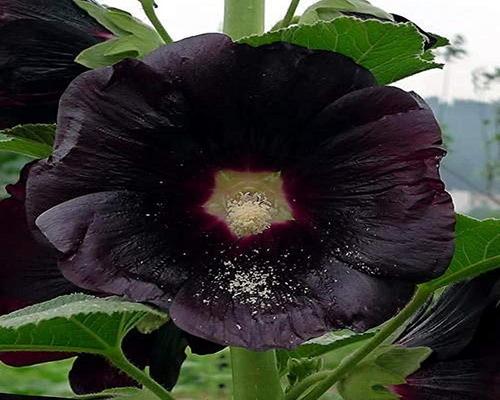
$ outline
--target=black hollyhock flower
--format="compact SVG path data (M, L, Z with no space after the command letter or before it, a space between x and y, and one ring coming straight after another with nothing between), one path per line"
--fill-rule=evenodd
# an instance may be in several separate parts
M498 400L500 396L500 310L498 303L500 296L500 282L498 273L491 273L486 276L467 283L460 284L450 289L433 305L422 310L399 339L398 343L408 347L425 346L432 348L433 353L417 372L408 377L405 384L392 387L391 390L405 400Z
M62 97L58 120L58 130L53 157L35 164L29 173L26 203L30 225L36 225L62 255L59 266L65 277L81 288L120 295L168 309L174 321L182 330L217 343L259 349L293 346L341 326L361 331L384 322L409 300L416 284L441 274L452 256L454 219L452 203L438 175L438 165L443 153L440 130L428 106L417 96L392 87L377 87L372 74L341 54L311 50L282 42L257 48L236 44L222 34L206 34L162 47L143 61L127 60L112 67L87 72L75 80Z
M55 122L59 98L71 80L87 69L73 61L77 55L85 49L112 37L111 33L99 24L71 0L0 0L0 130L20 123L37 122Z
M24 204L26 175L30 165L23 170L20 183L6 187L11 197L0 202L0 241L1 245L0 260L0 315L8 313L38 302L49 300L58 296L83 291L64 278L57 267L57 252L38 231L29 229L26 220ZM219 351L221 347L198 339L179 330L171 321L157 331L147 335L134 331L128 334L123 343L124 352L133 363L140 368L149 366L151 375L159 382L169 389L175 385L183 362L186 356L185 350L188 345L195 354L205 354ZM103 358L99 356L83 354L77 357L69 374L71 386L76 394L95 393L110 388L136 385L134 381L116 369ZM76 354L29 352L0 352L0 361L12 366L24 366L72 357Z

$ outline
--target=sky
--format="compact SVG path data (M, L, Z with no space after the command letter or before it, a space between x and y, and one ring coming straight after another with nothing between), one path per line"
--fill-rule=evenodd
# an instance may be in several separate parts
M500 85L496 85L487 93L476 93L472 81L472 72L479 68L492 68L500 65L500 0L372 0L373 4L389 12L402 15L416 23L424 29L450 38L457 34L465 35L468 55L463 59L446 66L444 70L430 70L400 81L394 84L408 90L413 90L424 96L439 96L448 101L459 99L474 99L484 101L500 98ZM155 0L159 6L157 11L160 19L175 40L202 33L219 31L222 25L224 0ZM282 18L290 0L266 0L266 24L268 28ZM138 0L99 0L105 4L128 10L138 17L145 20ZM317 0L301 0L298 12L302 11ZM443 89L445 74L450 83L449 90Z

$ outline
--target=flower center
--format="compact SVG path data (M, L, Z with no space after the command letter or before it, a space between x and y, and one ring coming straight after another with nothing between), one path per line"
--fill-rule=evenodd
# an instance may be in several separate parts
M251 193L249 192L239 192L236 197L228 200L226 204L227 213L225 217L230 228L238 237L242 237L261 233L270 227L273 220L273 216L277 211L273 206L264 193L258 192Z
M282 222L294 219L283 191L283 183L279 172L246 172L223 170L217 173L215 177L215 185L211 197L203 206L206 212L223 220L234 235L239 238L259 234L270 228L273 223Z

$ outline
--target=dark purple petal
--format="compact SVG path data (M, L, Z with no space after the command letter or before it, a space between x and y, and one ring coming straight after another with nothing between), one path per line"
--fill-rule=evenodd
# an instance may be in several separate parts
M186 358L186 348L188 344L187 334L182 331L170 321L151 334L144 335L134 330L127 335L123 344L124 353L131 362L141 370L149 365L149 373L154 379L168 390L172 390L177 382L182 364ZM96 393L108 389L127 386L138 386L138 383L117 369L103 357L91 355L79 355L75 362L69 376L72 389L78 394ZM207 349L207 342L203 349ZM211 344L213 350L215 345Z
M40 229L57 249L64 254L59 263L61 269L66 278L75 283L80 287L110 294L124 295L136 301L146 301L168 306L172 295L187 278L182 255L176 247L174 240L175 230L163 225L163 217L157 213L168 211L168 204L157 205L148 203L147 199L141 193L123 192L103 192L80 197L61 204L47 211L36 220ZM165 231L165 236L160 235Z
M0 202L0 241L1 245L0 258L0 297L12 303L17 302L22 306L47 300L74 291L76 287L63 278L57 266L57 252L40 233L29 229L27 225L24 204L24 191L25 179L27 172L31 166L31 163L23 171L19 184L7 186L7 191L13 196Z
M100 356L86 354L82 354L77 357L70 371L69 376L71 387L75 394L81 394L98 393L107 389L122 387L128 387L139 386L135 381L123 372L117 369L106 359Z
M215 159L234 169L257 168L282 168L284 163L289 162L296 131L306 125L307 121L324 107L350 91L375 85L375 79L370 73L343 55L325 51L316 51L284 43L255 47L233 44L228 37L220 34L207 34L183 40L156 51L147 57L144 61L162 73L169 72L193 106L194 131L207 141L205 150L209 155L210 160Z
M76 394L81 394L98 393L105 390L119 387L136 386L140 385L127 375L115 367L106 359L100 356L86 354L82 354L77 357L69 374L69 378L71 387ZM150 356L154 347L154 335L144 335L134 330L125 337L123 344L123 350L125 355L134 365L140 369L144 369L150 360Z
M9 313L37 302L48 300L61 295L82 290L72 284L64 278L57 267L57 252L39 232L29 230L26 221L24 205L26 177L32 165L31 163L23 169L20 183L6 187L11 197L0 202L0 289L0 315ZM136 332L131 332L124 341L124 352L140 369L150 364L150 372L161 383L171 388L176 383L188 343L192 346L193 352L207 354L219 351L221 347L191 336L181 331L170 322L159 330L149 335L142 335ZM73 387L77 393L93 393L107 388L132 385L133 381L125 375L119 372L100 356L82 355L76 361L70 375ZM72 357L73 354L17 352L0 354L0 361L13 366L24 366Z
M146 350L150 356L148 363L149 367L149 372L154 379L168 390L172 390L176 384L179 377L182 365L186 358L186 349L188 345L193 353L203 355L215 353L223 349L223 347L196 337L194 337L181 330L170 320L158 330L151 334L152 338L150 347Z
M451 287L436 300L425 307L415 316L397 340L397 343L407 347L417 347L421 346L430 347L433 351L432 358L444 360L463 352L470 343L475 335L486 308L492 303L491 292L496 280L494 275L489 274L483 277L477 278L469 282L460 283ZM495 324L495 320L488 320L488 327L483 321L480 332L495 332ZM487 342L484 337L480 342L487 346ZM474 349L475 357L479 356L478 352ZM496 331L500 333L500 325ZM500 324L500 320L496 324Z
M83 31L97 38L105 37L109 37L109 32L71 0L59 0L55 2L52 0L0 0L0 25L7 22L19 20L40 21L46 21L56 23L60 25L66 25L71 26L74 30Z
M146 191L158 194L183 193L176 185L180 182L186 185L192 172L191 165L198 155L196 145L186 131L185 104L181 94L162 76L140 61L128 60L113 67L92 71L84 74L74 81L61 100L56 143L53 157L48 161L42 161L33 167L28 182L28 195L27 209L33 220L42 212L59 203L86 194L102 191L129 189L142 192ZM199 188L193 187L185 197L196 198L198 192L209 192L205 186L210 185L210 180Z
M303 248L292 233L293 241L283 242L285 235L276 235L279 240L270 253L269 240L250 246L252 257L245 253L236 256L233 249L226 249L228 256L211 257L182 247L184 241L194 244L185 238L177 245L178 238L171 235L184 232L180 227L164 225L170 219L161 214L170 208L167 203L157 210L139 194L127 192L104 192L78 198L54 207L40 216L36 222L42 231L64 256L59 265L66 277L80 286L104 292L125 295L135 300L151 302L167 308L176 292L182 287L171 310L172 317L179 327L192 334L223 345L230 343L254 348L289 347L309 338L335 328L346 326L361 330L382 322L406 302L412 294L413 286L402 282L372 278L328 259L318 272L303 272L312 249L302 256ZM243 290L238 300L236 283L253 285L253 292ZM256 264L265 266L254 271Z
M500 393L500 370L498 367L498 358L492 359L464 360L441 362L420 370L416 373L408 378L406 384L393 387L392 390L404 400L498 400Z
M27 306L75 291L76 287L64 279L57 267L56 252L43 236L29 230L27 225L24 206L25 179L30 164L23 171L19 184L7 186L7 191L13 196L0 202L0 314L6 314ZM15 366L23 366L65 358L71 356L66 354L19 352L17 353L0 353L0 360L7 364Z
M425 361L421 369L406 379L406 383L392 388L404 400L446 400L450 399L465 400L497 400L500 396L500 324L499 293L495 292L494 285L499 282L499 275L496 271L448 289L427 312L416 318L398 342L406 346L429 346L437 353Z
M493 357L498 361L500 358L500 343L498 339L500 336L500 297L498 294L490 298L490 304L485 310L481 318L479 325L474 336L468 345L460 351L461 352L454 357L456 359L462 359L488 357ZM500 366L496 364L497 369L500 371ZM497 283L498 281L498 273L497 276Z
M157 50L145 58L145 62L160 72L166 73L175 78L183 91L205 117L216 118L222 113L227 114L222 105L231 107L248 124L266 124L270 121L254 120L254 116L267 116L271 119L293 126L286 118L305 121L328 104L349 92L361 88L375 85L375 81L371 73L348 58L336 53L325 51L318 51L283 43L255 47L235 44L227 36L219 34L206 34L182 40Z
M75 355L69 353L47 352L26 352L23 351L19 352L4 352L0 353L0 361L5 364L9 366L16 367L22 367L45 363L55 361L61 360L73 357Z
M58 100L70 81L86 69L73 61L77 55L83 50L111 37L111 34L71 0L65 0L56 2L47 0L26 0L8 1L0 2L0 35L3 39L0 43L0 129L22 123L37 122L54 122L56 118Z
M441 274L448 265L453 252L454 213L451 198L445 190L438 172L439 162L444 153L441 144L441 133L432 113L421 100L396 88L383 87L365 89L348 94L324 110L312 125L311 135L324 138L323 145L284 174L289 195L301 214L314 226L331 255L354 267L372 274L422 281Z
M300 114L303 121L349 91L375 84L371 74L345 57L329 52L317 52L291 45L279 44L257 48L234 44L225 35L209 34L184 40L162 48L146 58L151 68L138 61L125 61L113 67L90 72L76 80L69 88L61 101L57 139L53 161L34 167L33 176L41 176L30 186L37 205L27 205L34 217L56 204L81 195L104 190L155 190L160 183L171 192L176 191L178 181L209 181L215 168L230 167L244 170L245 164L261 169L278 162L292 145L289 129L298 123L292 119ZM208 188L204 185L195 192L196 198L207 194ZM293 107L283 105L277 98L295 102ZM221 110L211 110L214 105Z
M186 351L187 346L186 335L183 331L176 327L174 323L170 320L167 324L162 327L155 335L154 349L150 349L151 359L149 372L154 379L168 390L172 390L177 382L179 377L182 365L187 356Z
M46 241L42 236L30 231L27 226L24 207L23 203L13 198L0 201L0 239L1 243L0 262L0 298L11 301L17 301L25 305L50 299L70 292L76 288L64 279L57 267L56 252Z
M194 335L225 345L239 346L257 350L276 348L292 348L306 340L338 328L347 327L357 330L363 330L381 323L394 314L408 301L413 292L413 285L395 280L382 280L338 264L325 264L323 269L297 278L290 276L272 276L270 272L254 273L259 281L252 280L236 279L229 274L212 277L214 285L200 279L185 285L177 296L170 310L171 317L180 328ZM236 282L256 287L252 292L243 286L234 287Z
M232 118L231 113L226 110L233 111L236 105L233 98L229 93L235 93L232 87L233 79L230 74L237 68L235 56L234 44L229 37L221 34L206 34L178 41L157 50L146 56L144 61L154 69L174 79L182 88L183 93L195 104L200 106L197 112L202 113L210 120L214 117L219 124L224 124L227 117Z

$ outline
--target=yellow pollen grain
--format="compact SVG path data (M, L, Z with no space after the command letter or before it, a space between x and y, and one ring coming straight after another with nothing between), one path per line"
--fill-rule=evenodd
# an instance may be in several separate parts
M262 233L271 226L276 210L268 199L265 194L258 192L253 193L249 192L240 192L233 198L228 200L226 204L226 219L229 226L232 231L236 236L241 237Z

